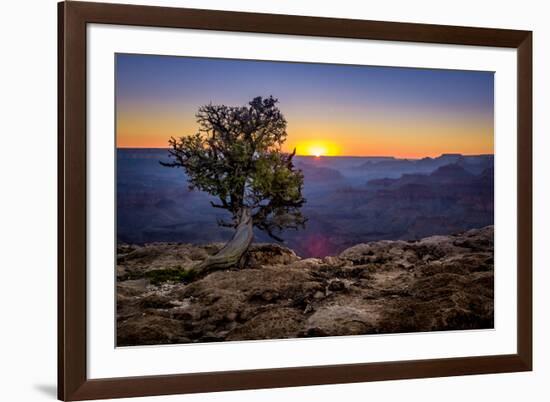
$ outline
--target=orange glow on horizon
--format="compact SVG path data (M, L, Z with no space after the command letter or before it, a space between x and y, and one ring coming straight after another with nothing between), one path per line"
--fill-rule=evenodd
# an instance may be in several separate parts
M467 121L434 118L429 121L408 119L388 121L377 121L373 119L368 122L323 122L293 119L293 124L289 125L287 138L281 149L286 152L291 152L296 149L296 155L309 156L391 156L401 158L435 157L445 153L458 153L466 155L481 154L493 154L494 150L492 121L480 119L471 119ZM126 111L118 111L116 126L117 148L168 148L168 140L171 136L178 137L195 133L197 128L192 116L178 115L170 113L130 113Z
M335 144L327 141L321 140L317 141L313 140L309 141L298 142L295 146L297 155L310 156L314 156L318 157L323 156L336 156L340 155L340 151L339 147Z

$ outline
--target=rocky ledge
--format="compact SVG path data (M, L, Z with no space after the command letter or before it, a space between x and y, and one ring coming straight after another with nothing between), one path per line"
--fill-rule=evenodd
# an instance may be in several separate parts
M193 261L199 261L220 249L221 243L202 246L171 243L153 243L142 246L119 245L117 273L117 346L305 337L493 328L493 306L493 227L489 226L450 236L433 236L417 241L380 241L356 245L337 256L301 259L293 251L275 244L253 244L243 268L214 272L202 278L189 278L181 268Z

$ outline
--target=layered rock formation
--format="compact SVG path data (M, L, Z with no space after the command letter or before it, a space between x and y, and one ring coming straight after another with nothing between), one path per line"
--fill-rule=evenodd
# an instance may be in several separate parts
M380 241L356 245L333 257L300 259L292 250L273 244L253 244L243 267L212 273L203 277L188 277L183 268L191 262L200 261L217 251L222 245L193 246L188 244L154 243L141 246L119 245L117 273L117 346L307 337L493 328L493 226L450 236L433 236L417 241Z
M446 235L494 224L493 155L473 155L445 154L438 157L411 160L388 157L321 157L295 156L295 164L304 174L304 195L307 201L300 210L308 219L306 227L297 231L290 230L283 234L287 246L303 257L315 257L334 256L359 243L386 239L399 240L419 239L435 234ZM187 179L181 170L162 167L158 161L168 161L166 149L117 149L117 241L129 243L175 242L199 244L228 241L233 234L232 228L219 227L218 219L231 220L231 215L211 206L210 201L217 201L204 192L188 190ZM259 242L270 242L268 235L260 230L255 230L255 239Z

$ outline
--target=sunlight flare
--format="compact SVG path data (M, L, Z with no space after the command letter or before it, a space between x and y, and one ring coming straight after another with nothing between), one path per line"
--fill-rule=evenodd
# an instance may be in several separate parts
M296 152L298 155L319 157L324 156L335 156L340 154L339 148L336 144L326 141L318 140L320 141L307 141L299 142L296 146Z

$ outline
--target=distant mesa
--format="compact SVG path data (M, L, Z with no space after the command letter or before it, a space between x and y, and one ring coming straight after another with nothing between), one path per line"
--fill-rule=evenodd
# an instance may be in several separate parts
M408 173L430 173L443 166L448 165L455 164L462 167L467 171L473 174L479 174L485 169L492 166L494 161L494 156L489 154L485 155L466 155L451 153L446 153L434 158L427 157L420 159L399 159L395 158L391 159L376 160L370 158L366 161L356 166L355 169L366 171L375 175L385 173L403 174Z
M485 178L492 178L493 167L484 169L480 174L473 174L458 163L454 163L441 166L430 173L418 173L404 174L398 178L388 178L374 179L367 182L367 185L372 188L395 187L399 187L408 184L441 185L447 183L459 184L468 183L474 184Z
M468 180L472 178L473 174L468 172L464 168L459 165L455 163L456 164L451 164L442 166L438 168L432 173L430 175L431 178L442 182L454 182Z
M338 170L331 168L321 166L321 167L314 166L308 163L297 163L297 167L303 172L305 180L308 181L322 182L323 181L335 181L344 179L342 173Z

